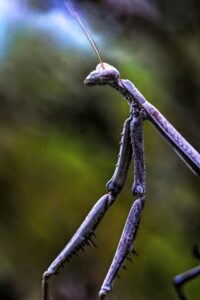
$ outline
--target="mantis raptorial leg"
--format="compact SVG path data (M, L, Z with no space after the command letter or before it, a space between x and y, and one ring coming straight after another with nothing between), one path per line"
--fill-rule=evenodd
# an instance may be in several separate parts
M61 266L86 245L91 242L93 244L92 237L95 229L107 211L116 199L125 183L132 155L134 162L134 184L132 189L133 195L135 195L136 199L132 206L123 231L117 250L110 268L100 291L100 296L102 300L111 289L114 281L130 252L134 250L134 243L139 226L144 205L146 191L145 184L144 142L143 137L143 121L149 120L164 138L172 147L178 155L196 175L200 175L200 155L192 146L156 108L146 100L144 96L139 92L132 82L126 79L122 79L119 72L115 67L103 62L96 45L87 30L79 15L75 11L68 0L65 0L65 3L79 23L95 51L100 62L95 69L86 78L84 82L86 86L103 86L107 85L118 91L127 101L130 107L130 117L125 122L123 130L118 161L115 171L112 178L107 184L108 194L102 196L94 206L80 227L69 242L49 267L43 276L43 300L50 300L48 281L51 276L57 273Z
M130 142L130 123L131 119L129 118L124 123L120 145L120 149L119 153L118 160L115 171L112 178L107 184L108 193L100 198L94 206L82 224L69 242L57 257L52 263L47 270L43 275L43 300L50 300L49 292L49 288L48 281L51 276L56 274L66 261L69 261L77 252L85 247L89 243L93 243L92 238L94 231L106 212L110 207L116 199L124 185L127 175L131 159L132 154L132 150Z
M99 293L100 299L104 299L107 293L111 291L113 283L115 279L118 275L119 271L124 265L126 259L130 256L131 252L136 253L134 247L134 243L139 226L141 218L144 205L145 197L145 174L144 151L144 147L143 126L144 116L143 112L134 105L131 105L131 116L130 131L131 143L133 152L134 166L134 182L132 190L133 195L137 197L133 204L130 210L125 226L114 257L110 267L101 288Z

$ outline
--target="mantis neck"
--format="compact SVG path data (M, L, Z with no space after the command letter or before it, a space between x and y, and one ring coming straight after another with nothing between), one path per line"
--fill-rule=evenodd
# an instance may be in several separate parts
M123 97L124 98L128 101L129 105L130 105L134 102L134 98L133 97L130 93L123 85L123 81L124 80L120 79L116 82L110 83L109 85L120 93Z
M128 101L129 105L134 106L132 105L139 107L137 108L144 109L145 111L145 106L149 104L147 100L144 97L137 89L132 82L126 79L119 79L118 81L110 84L110 86L111 86L115 89Z

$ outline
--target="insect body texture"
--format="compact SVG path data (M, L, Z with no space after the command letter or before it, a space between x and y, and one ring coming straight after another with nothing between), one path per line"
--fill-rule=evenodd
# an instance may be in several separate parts
M135 247L135 242L141 219L145 203L146 191L146 181L144 151L144 142L143 125L145 121L150 121L152 124L183 161L196 175L200 175L200 155L161 113L149 102L145 98L138 90L131 81L121 78L120 72L114 67L102 61L98 49L91 36L87 31L85 26L80 17L74 10L68 0L65 3L79 23L95 51L100 62L94 71L89 74L84 81L85 85L89 87L96 86L103 86L107 85L115 89L126 99L130 109L130 116L125 122L123 128L117 164L113 175L106 185L107 193L100 198L93 207L77 231L61 252L49 267L43 276L43 300L50 300L49 287L48 282L50 277L56 274L65 262L68 261L88 244L93 244L94 231L108 210L116 200L125 183L131 160L134 162L134 182L132 188L132 193L135 198L126 221L115 255L106 276L99 293L99 298L104 299L108 293L112 290L113 284L121 268L125 268L125 263L126 259L131 260L130 254L136 254ZM184 275L175 278L175 284L179 286L180 282L184 283L188 274ZM199 274L199 268L192 270L192 274ZM181 300L187 299L180 296L181 291L179 294Z

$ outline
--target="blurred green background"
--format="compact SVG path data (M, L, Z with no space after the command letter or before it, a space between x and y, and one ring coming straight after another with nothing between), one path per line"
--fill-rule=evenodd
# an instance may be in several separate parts
M30 300L41 299L41 278L44 271L74 233L96 201L106 192L105 185L112 175L117 158L121 130L124 120L129 116L129 107L119 94L108 87L86 88L83 83L84 79L95 67L97 61L92 49L79 27L66 10L62 1L10 0L0 0L0 214L0 300ZM119 69L123 78L131 79L148 100L152 102L196 148L200 149L199 135L200 39L200 6L197 0L170 1L148 0L104 0L98 1L78 1L74 2L99 46L103 59ZM147 190L146 204L135 247L139 255L131 265L127 264L128 272L120 271L121 280L116 280L113 292L108 299L164 300L177 299L172 284L172 277L198 264L191 251L193 245L200 243L200 191L199 180L181 161L150 124L145 122L145 147ZM98 249L91 248L67 265L60 275L50 280L52 300L89 300L98 298L98 291L111 262L133 199L131 192L133 173L131 169L125 186L117 201L106 215L96 232ZM189 300L197 300L200 296L200 279L198 278L185 287Z

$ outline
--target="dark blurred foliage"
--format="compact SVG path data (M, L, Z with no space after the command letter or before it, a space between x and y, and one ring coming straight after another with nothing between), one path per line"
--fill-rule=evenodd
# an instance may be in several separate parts
M5 276L5 273L4 276L3 275L1 279L0 277L0 299L7 300L15 300L22 299L19 291L17 287L16 288L16 284L9 276Z
M129 114L128 104L115 92L107 87L86 88L83 84L84 79L97 63L92 49L88 51L80 44L76 44L57 42L50 31L31 26L34 18L39 14L47 15L53 9L65 10L62 1L44 1L12 1L27 6L34 16L29 23L22 23L9 31L6 51L0 65L0 232L1 236L0 255L0 300L25 299L32 300L41 298L40 287L41 277L43 272L73 234L97 199L105 192L105 184L112 175L116 161L120 133L124 120ZM200 149L199 137L200 37L200 6L197 0L172 1L144 0L121 1L103 0L101 1L75 1L76 7L92 30L102 36L99 45L103 58L120 70L122 77L131 79L141 91L175 126L196 148ZM128 268L128 272L120 272L121 280L115 283L114 290L109 299L166 300L177 299L171 283L173 276L195 266L198 262L192 255L192 247L200 242L200 226L199 179L193 175L149 124L145 124L145 149L147 176L147 200L141 225L135 246L139 255ZM124 223L133 200L130 192L133 179L131 170L124 190L116 203L107 214L97 230L98 251L88 248L86 252L73 260L60 275L51 279L51 291L54 299L83 300L96 299L101 284L114 254ZM199 278L185 288L188 298L193 300L199 299L200 291Z

